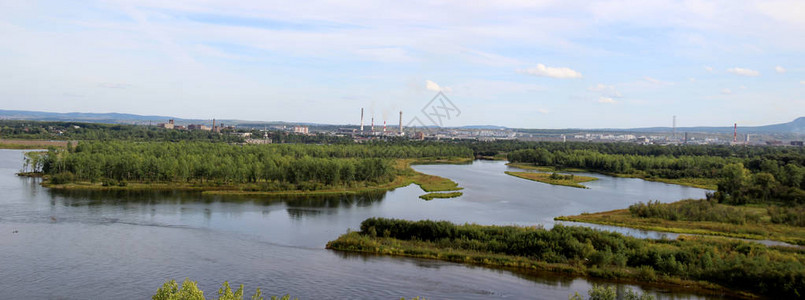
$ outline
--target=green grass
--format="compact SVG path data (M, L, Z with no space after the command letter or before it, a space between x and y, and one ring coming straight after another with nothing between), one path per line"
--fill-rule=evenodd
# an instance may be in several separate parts
M62 148L66 146L67 141L49 141L27 140L0 140L0 149L17 149L21 150L36 149L46 149L52 147Z
M712 178L678 178L674 179L650 177L643 174L612 173L576 168L560 168L552 166L538 166L527 163L508 163L505 165L527 170L535 170L543 172L580 172L597 173L615 177L630 178L636 178L650 181L666 183L712 190L716 190L718 179Z
M722 204L716 204L721 207L728 207L743 211L747 214L760 216L760 222L748 222L741 224L722 222L706 221L670 220L656 217L644 218L633 216L628 209L623 209L594 213L586 213L581 215L556 217L555 220L597 224L626 227L647 230L678 233L707 235L760 240L771 240L800 245L805 245L805 228L801 227L770 223L765 207L749 206L734 206Z
M473 160L472 159L466 158L457 158L453 159L431 160L415 159L400 159L395 162L395 166L399 171L399 177L402 177L404 187L411 183L416 184L425 191L428 192L455 191L463 189L455 182L447 178L422 173L416 171L409 166L412 164L458 164L470 162Z
M537 166L532 164L526 163L514 163L510 162L505 165L509 166L527 170L535 170L545 172L556 172L560 171L565 172L589 172L594 173L594 171L587 170L578 168L561 168L553 166Z
M669 184L673 184L711 190L717 190L717 184L719 180L715 178L677 178L673 179L652 177L648 177L640 175L634 174L606 174L617 177L632 178L636 178L645 180L649 181L660 182Z
M559 175L563 179L557 179L551 178L552 174L545 173L523 172L515 172L505 171L506 174L520 178L555 185L567 186L571 187L580 188L588 188L585 186L578 183L593 181L598 179L598 178L586 176L574 175L569 179L565 177L568 175Z
M450 192L446 193L430 193L423 195L419 196L419 198L426 200L431 200L437 198L453 198L462 196L464 194L461 192Z

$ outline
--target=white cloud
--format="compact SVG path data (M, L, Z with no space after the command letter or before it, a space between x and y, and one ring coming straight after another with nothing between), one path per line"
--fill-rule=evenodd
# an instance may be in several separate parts
M776 66L775 69L776 72L779 73L785 73L787 70L781 66Z
M800 84L805 85L805 80L801 81L800 80Z
M597 92L604 96L620 98L622 95L615 87L611 85L606 85L600 83L596 85L588 88L589 91Z
M442 87L440 86L436 83L430 80L426 80L426 89L430 91L443 92L451 92L452 90L451 88L447 87Z
M696 82L696 78L691 77L691 78L688 79L691 83Z
M732 92L729 88L725 88L720 92L725 95L729 95L733 93Z
M599 103L612 104L616 103L617 102L613 99L609 97L600 97L598 101Z
M704 69L708 72L712 73L714 70L713 68L709 66L705 66Z
M736 67L733 68L730 68L726 70L729 72L738 75L744 76L748 76L753 77L761 75L758 71L744 68Z
M518 72L537 76L566 79L567 78L581 78L582 74L579 72L569 68L563 67L548 67L542 64L538 64L536 67L532 68L518 70Z
M538 112L542 114L548 114L550 111L546 109L540 108L541 109L537 109L537 113Z

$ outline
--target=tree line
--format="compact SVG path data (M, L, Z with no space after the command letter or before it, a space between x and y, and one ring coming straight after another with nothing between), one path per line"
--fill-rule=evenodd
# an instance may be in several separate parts
M657 155L611 154L599 152L595 150L558 150L550 151L544 148L515 150L508 154L508 161L546 166L583 168L589 170L619 174L636 175L640 177L673 179L682 178L709 178L718 179L718 191L712 196L724 203L737 204L755 203L775 201L794 204L805 203L805 193L802 189L805 185L805 154L797 148L779 150L769 147L760 147L755 150L759 156L742 157L737 155L722 156L702 155Z
M33 153L27 156L24 166L32 171L51 175L58 181L101 181L109 179L116 181L161 182L210 182L231 184L250 183L268 183L297 185L310 184L331 186L338 185L349 185L357 183L383 183L392 181L398 173L390 160L394 158L447 157L467 157L471 155L470 150L459 146L443 144L419 147L382 145L319 145L297 144L242 145L202 142L135 142L113 141L106 142L84 141L73 147L69 144L67 149L50 149L45 153ZM276 189L292 189L295 187L280 187Z
M588 271L606 277L617 278L621 272L636 272L641 280L652 281L663 275L692 280L704 280L727 286L775 297L799 297L805 290L805 257L800 249L772 248L758 244L738 240L697 238L670 240L651 240L634 238L617 233L602 231L584 227L572 227L557 225L550 229L509 226L484 226L471 224L459 225L444 221L411 221L394 219L370 218L361 223L361 235L430 242L439 249L456 249L527 257L546 262L586 266Z

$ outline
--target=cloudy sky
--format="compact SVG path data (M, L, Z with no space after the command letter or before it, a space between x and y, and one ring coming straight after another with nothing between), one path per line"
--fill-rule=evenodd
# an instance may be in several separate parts
M90 1L0 1L0 109L35 110L61 112L114 112L199 118L358 124L361 106L380 123L384 118L396 123L398 111L405 111L405 120L422 115L421 109L441 90L462 113L444 122L448 125L490 124L533 128L670 126L674 114L680 126L782 123L805 115L805 1L519 1L515 0L477 1L216 1L212 0Z

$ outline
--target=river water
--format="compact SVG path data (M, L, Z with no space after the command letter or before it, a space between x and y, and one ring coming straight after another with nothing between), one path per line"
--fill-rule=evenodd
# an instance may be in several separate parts
M592 284L590 280L542 273L522 273L430 260L342 253L324 249L325 243L350 229L357 230L361 221L370 217L446 220L459 223L536 225L553 226L555 216L619 209L639 201L657 200L664 202L703 197L706 190L635 179L617 178L594 174L598 181L585 183L590 189L555 186L521 179L504 174L509 168L501 161L478 161L465 165L422 165L413 167L422 172L451 178L464 187L464 195L458 198L424 201L417 197L425 192L414 185L388 192L354 196L278 199L208 196L192 193L121 192L115 193L52 191L39 186L39 179L16 177L22 165L23 150L0 150L0 282L1 298L15 299L46 298L71 299L148 299L166 279L195 279L208 296L213 295L223 281L246 285L247 296L258 286L268 295L290 294L301 299L392 299L421 296L431 299L565 299L574 292L585 293ZM663 299L709 299L692 291L665 288L617 285L651 292ZM627 234L657 238L663 235L635 230L617 229Z

